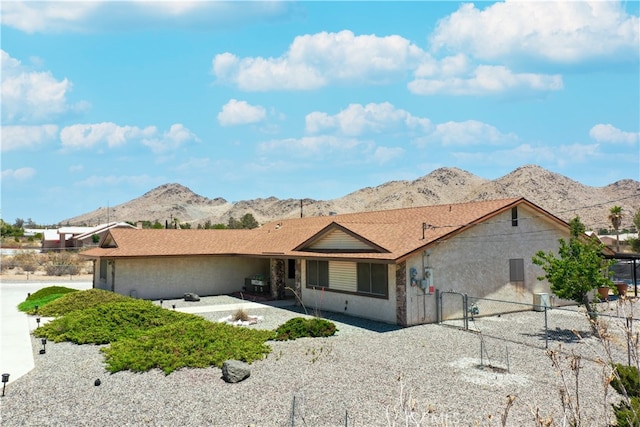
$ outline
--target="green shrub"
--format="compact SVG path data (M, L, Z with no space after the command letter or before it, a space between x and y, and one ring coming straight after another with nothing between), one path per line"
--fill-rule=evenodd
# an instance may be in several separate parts
M614 409L618 427L636 427L640 425L640 399L637 397L630 397L630 406L623 402L619 406L614 405Z
M283 341L286 340L293 340L304 337L325 337L334 335L337 330L335 324L324 319L318 318L308 318L297 317L291 319L276 329L275 340Z
M611 383L612 387L620 394L629 396L640 397L640 378L638 370L635 366L629 366L621 364L615 364L614 367L618 375L614 377Z
M52 302L69 294L78 291L75 289L59 286L51 286L39 290L28 296L25 301L24 301L18 305L18 310L32 314L35 314L35 306L39 306L38 314L43 315L41 308L43 308ZM43 314L46 316L49 314Z
M96 289L91 289L67 294L45 305L44 303L39 304L38 314L43 316L56 317L65 315L73 311L81 310L93 307L102 304L130 299L130 298L113 292Z
M147 330L134 338L120 340L100 350L106 354L107 370L113 373L123 370L130 370L136 372L144 372L154 368L162 369L166 375L178 369L185 367L198 368L212 366L221 367L224 361L232 359L244 361L248 363L261 359L272 350L265 342L273 336L273 332L232 326L224 323L214 323L193 315L167 325Z
M56 342L69 341L78 344L105 344L125 338L134 337L148 329L169 324L189 316L183 313L164 309L148 301L140 300L122 296L125 300L101 304L80 310L73 311L46 324L35 331L37 336L44 337Z
M630 400L629 403L623 401L618 405L613 405L618 427L631 427L640 425L640 378L638 370L635 366L628 366L620 364L615 364L614 367L617 373L612 380L611 385L616 391L624 396L628 396Z

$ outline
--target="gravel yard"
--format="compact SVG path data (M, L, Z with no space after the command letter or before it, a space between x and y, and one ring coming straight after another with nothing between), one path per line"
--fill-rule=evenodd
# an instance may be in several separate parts
M245 381L234 384L225 383L218 368L179 370L167 376L157 370L142 374L127 372L108 374L104 369L99 346L48 343L46 355L37 354L42 344L33 338L35 369L7 386L6 396L0 399L2 426L288 426L369 426L406 425L407 415L421 420L423 426L500 426L509 395L516 396L505 424L511 426L536 426L535 413L563 425L563 412L559 392L561 379L543 348L492 338L483 338L488 364L502 365L508 360L509 372L480 365L480 334L440 325L427 325L405 328L362 320L334 313L324 313L340 330L334 337L271 343L272 352L266 359L251 364L251 376ZM609 387L607 397L603 383L603 365L583 357L579 377L581 418L585 426L605 426L612 416L610 402L617 401L615 391ZM199 314L215 322L233 313L227 305L239 301L231 297L206 297L199 302L163 301L163 307L210 307L210 311ZM300 309L269 307L245 311L262 319L251 328L273 329L290 318L300 315ZM531 325L531 334L535 334L539 325L531 317L541 313L524 312L503 317L477 320L498 329ZM604 354L597 339L562 341L563 350L592 356ZM574 383L568 360L561 356L569 383ZM557 349L559 341L551 340L550 349ZM94 386L95 379L101 379L101 385Z

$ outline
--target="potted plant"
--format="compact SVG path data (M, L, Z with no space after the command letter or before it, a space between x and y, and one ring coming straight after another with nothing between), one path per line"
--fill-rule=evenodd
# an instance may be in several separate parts
M602 286L598 288L598 292L599 296L602 301L608 301L610 288L605 286Z
M622 281L615 281L614 284L617 290L620 297L625 297L628 290L628 284Z

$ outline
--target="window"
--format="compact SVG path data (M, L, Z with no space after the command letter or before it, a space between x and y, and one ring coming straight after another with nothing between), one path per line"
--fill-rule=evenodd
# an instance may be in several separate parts
M103 258L100 258L99 265L99 275L100 279L105 280L107 279L107 260Z
M510 277L510 282L524 282L524 259L509 259Z
M287 278L290 279L295 279L296 265L295 267L296 262L295 259L288 259L287 262Z
M318 287L329 287L329 272L328 261L314 260L309 260L306 262L307 268L306 274L307 278L307 286L309 287L313 286Z
M517 207L513 207L511 210L512 226L518 226L518 212Z
M357 291L360 293L364 293L376 295L386 296L388 288L388 274L387 265L385 264L357 263Z

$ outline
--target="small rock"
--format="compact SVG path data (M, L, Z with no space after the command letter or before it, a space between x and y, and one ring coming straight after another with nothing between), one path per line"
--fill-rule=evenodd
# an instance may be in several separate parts
M200 297L197 294L193 293L185 293L184 296L184 300L187 301L200 301Z
M244 380L250 376L250 369L248 364L244 362L235 360L228 360L223 363L222 370L223 379L229 383L236 383Z
M101 385L101 381L100 379L96 379L94 383L95 386L97 386Z

